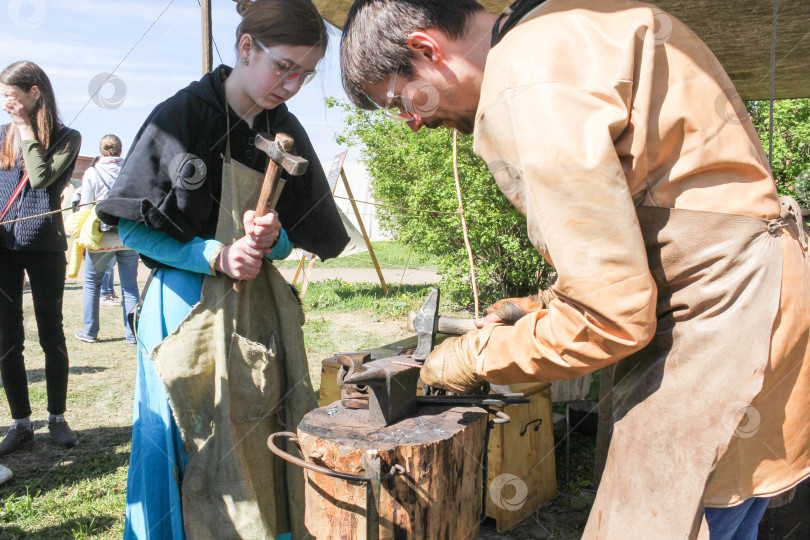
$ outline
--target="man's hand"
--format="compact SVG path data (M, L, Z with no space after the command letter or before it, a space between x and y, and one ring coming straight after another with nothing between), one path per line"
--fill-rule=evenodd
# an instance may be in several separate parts
M483 328L486 324L500 323L513 324L527 314L547 308L556 295L551 289L547 289L540 291L537 295L521 298L509 298L503 299L488 307L486 310L488 314L484 317L475 320L475 325L479 328Z
M243 215L243 223L248 245L253 248L260 251L264 254L269 254L272 248L279 236L281 225L275 210L271 210L263 216L257 217L255 211L249 210Z
M468 393L482 385L485 381L478 372L479 358L483 352L492 332L498 325L490 325L483 329L471 331L460 337L448 338L430 353L423 366L420 377L428 385L459 393Z
M475 327L482 328L489 324L501 323L505 321L496 313L492 312L483 317L474 320Z
M246 235L230 245L223 248L216 260L215 269L226 274L236 280L254 279L258 274L262 265L263 251L251 245L253 241Z

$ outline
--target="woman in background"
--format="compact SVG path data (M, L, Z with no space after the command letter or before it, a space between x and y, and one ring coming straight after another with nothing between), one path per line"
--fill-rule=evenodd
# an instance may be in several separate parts
M62 321L62 305L65 281L67 243L61 214L39 215L60 209L61 195L71 176L81 144L81 134L61 124L59 120L53 88L45 72L33 62L19 61L0 71L0 91L3 97L3 109L11 118L12 123L0 126L0 222L31 218L0 226L0 358L0 372L14 422L0 446L0 456L7 455L35 442L23 354L24 330L22 305L24 272L28 273L40 343L45 355L45 372L49 417L48 425L54 444L65 447L75 446L77 438L65 420L68 373L68 358Z
M122 249L118 241L113 241L114 249L99 251L89 250L85 252L85 280L83 288L83 318L84 328L75 333L77 339L90 343L97 342L100 328L99 314L100 296L104 297L104 280L112 273L113 263L118 262L123 301L123 319L126 342L135 346L136 340L127 315L134 309L139 299L137 279L138 263L138 253L128 249ZM116 135L107 134L100 141L100 157L94 165L85 172L82 180L80 204L85 205L106 199L120 172L123 162L121 141ZM117 237L117 231L113 229L102 234Z

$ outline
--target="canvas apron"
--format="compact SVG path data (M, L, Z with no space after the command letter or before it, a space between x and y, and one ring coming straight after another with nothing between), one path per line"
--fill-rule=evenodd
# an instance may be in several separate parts
M789 216L770 220L747 216L641 206L637 210L652 275L658 288L656 333L648 346L614 365L611 397L614 424L606 464L583 537L589 539L709 538L703 520L702 498L709 479L749 405L762 387L764 372L769 360L771 337L779 305L782 273L781 228L791 227L795 235L799 228Z
M267 447L268 436L277 431L294 429L305 414L317 406L308 371L302 328L304 321L303 310L289 286L269 260L265 260L257 278L247 281L241 294L233 291L234 280L225 275L204 277L201 298L175 332L167 337L153 352L155 368L163 383L188 456L181 488L185 534L189 539L270 538L291 531L294 539L305 536L304 519L303 471L276 458ZM255 208L264 175L232 160L228 140L223 167L222 187L216 239L227 246L244 235L242 216L246 209Z

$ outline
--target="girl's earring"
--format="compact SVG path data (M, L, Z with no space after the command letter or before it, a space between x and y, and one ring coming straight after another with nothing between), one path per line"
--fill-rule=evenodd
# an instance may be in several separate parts
M249 65L249 63L248 58L247 60L246 58L242 60L242 62L245 66Z

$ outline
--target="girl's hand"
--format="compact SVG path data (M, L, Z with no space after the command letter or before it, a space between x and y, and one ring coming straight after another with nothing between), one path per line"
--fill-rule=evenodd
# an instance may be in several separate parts
M239 239L232 244L223 248L216 260L215 269L226 274L232 278L238 280L247 280L255 278L258 274L262 265L263 251L249 245L249 238L246 236Z
M279 237L281 226L277 212L271 209L265 216L256 217L255 211L249 210L243 215L243 223L247 241L252 248L259 250L265 254L270 253L271 247Z

